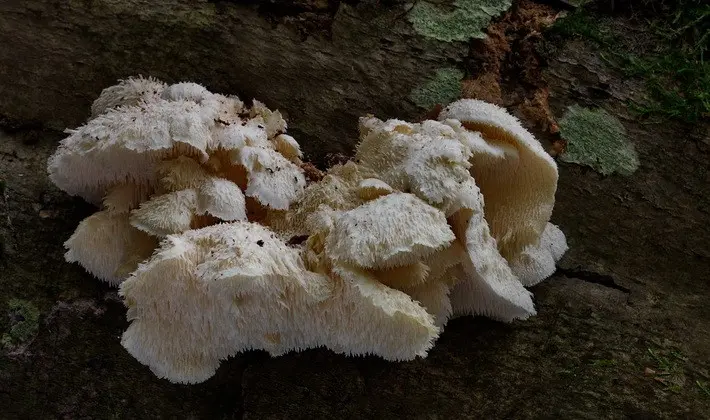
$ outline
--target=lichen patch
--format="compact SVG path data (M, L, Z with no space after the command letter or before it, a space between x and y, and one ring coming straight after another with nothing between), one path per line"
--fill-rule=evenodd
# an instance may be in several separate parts
M598 172L604 175L615 173L630 175L639 167L639 161L637 153L632 143L627 141L625 128L619 120L602 109L592 109L575 106L570 107L560 122L560 132L562 137L566 142L566 150L559 158L565 162L574 163L591 167Z

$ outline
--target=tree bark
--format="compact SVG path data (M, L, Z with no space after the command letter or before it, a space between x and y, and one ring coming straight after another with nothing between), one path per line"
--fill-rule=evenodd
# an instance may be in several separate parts
M408 98L410 91L447 62L458 62L466 56L469 47L464 43L441 43L417 36L403 16L404 6L388 7L362 3L354 5L335 2L306 6L285 2L260 13L258 4L248 5L225 2L170 0L157 2L149 0L13 0L0 2L0 47L0 119L6 126L39 123L51 130L79 126L87 117L91 103L104 88L132 75L154 76L167 82L191 81L203 84L212 91L239 95L244 100L257 99L287 114L291 132L302 144L306 152L320 157L327 152L348 152L357 139L357 118L368 113L384 117L413 118L422 112ZM313 8L314 12L301 12Z

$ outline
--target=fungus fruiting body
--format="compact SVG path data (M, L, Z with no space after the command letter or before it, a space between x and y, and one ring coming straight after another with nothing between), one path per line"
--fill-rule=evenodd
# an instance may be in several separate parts
M464 100L447 105L436 120L413 123L367 116L360 119L360 140L353 160L333 166L307 184L300 145L285 132L288 126L280 113L255 100L250 108L235 96L218 95L195 83L165 84L154 79L129 79L105 90L93 105L91 120L68 135L48 162L49 177L60 189L103 207L83 221L66 243L66 260L78 263L96 277L118 286L131 322L121 341L125 348L160 377L183 383L201 382L212 376L222 360L243 350L262 349L275 356L291 351L323 346L348 355L374 354L391 361L425 357L450 317L473 314L508 322L536 314L531 293L526 289L549 276L567 248L563 231L549 222L557 183L557 167L534 138L504 109L480 101Z

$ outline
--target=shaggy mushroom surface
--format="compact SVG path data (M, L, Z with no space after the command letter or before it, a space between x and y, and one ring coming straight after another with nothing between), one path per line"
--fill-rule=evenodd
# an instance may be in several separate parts
M69 131L48 163L49 178L61 189L102 207L82 222L66 243L66 261L77 262L97 278L118 286L131 322L121 341L127 351L161 378L180 383L198 383L211 377L223 359L248 349L263 349L275 356L294 350L323 347L349 355L373 354L394 361L425 357L450 318L462 315L483 315L506 323L536 314L531 293L525 288L548 278L567 249L564 233L550 222L558 176L555 161L546 154L537 140L502 108L481 101L463 100L447 105L438 119L414 123L366 116L360 119L360 140L353 160L331 167L307 185L299 143L286 132L287 124L279 111L273 111L255 99L249 108L238 97L216 94L195 83L166 84L151 78L130 78L104 90L91 108L91 117L83 126Z

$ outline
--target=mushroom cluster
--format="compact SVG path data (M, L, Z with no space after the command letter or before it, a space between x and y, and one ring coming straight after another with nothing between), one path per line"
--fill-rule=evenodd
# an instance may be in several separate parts
M49 176L53 183L66 192L102 206L102 210L83 220L67 243L66 260L79 263L95 276L112 284L118 284L137 268L139 263L151 255L162 238L224 221L244 221L257 218L269 208L277 210L285 209L305 187L306 181L301 165L301 151L296 141L285 133L286 123L279 111L272 111L256 100L249 109L237 97L215 94L195 83L179 83L168 86L154 79L132 78L104 90L92 106L92 119L77 129L70 131L48 163Z
M552 274L567 245L561 229L549 223L557 184L557 166L537 140L502 108L477 100L459 100L443 109L438 119L414 124L394 119L383 121L371 115L360 119L360 140L353 160L329 168L321 180L306 184L298 143L285 133L286 123L281 115L255 100L249 109L237 97L217 95L194 83L164 84L153 79L136 78L104 90L92 107L92 119L65 139L48 163L51 180L64 191L102 205L102 210L84 220L67 242L67 260L78 262L97 277L119 286L131 322L121 341L125 348L158 376L174 382L195 383L211 378L222 360L247 349L263 349L274 355L322 346L349 355L375 354L392 361L425 357L449 319L459 315L482 315L508 322L536 314L531 293L526 289Z

